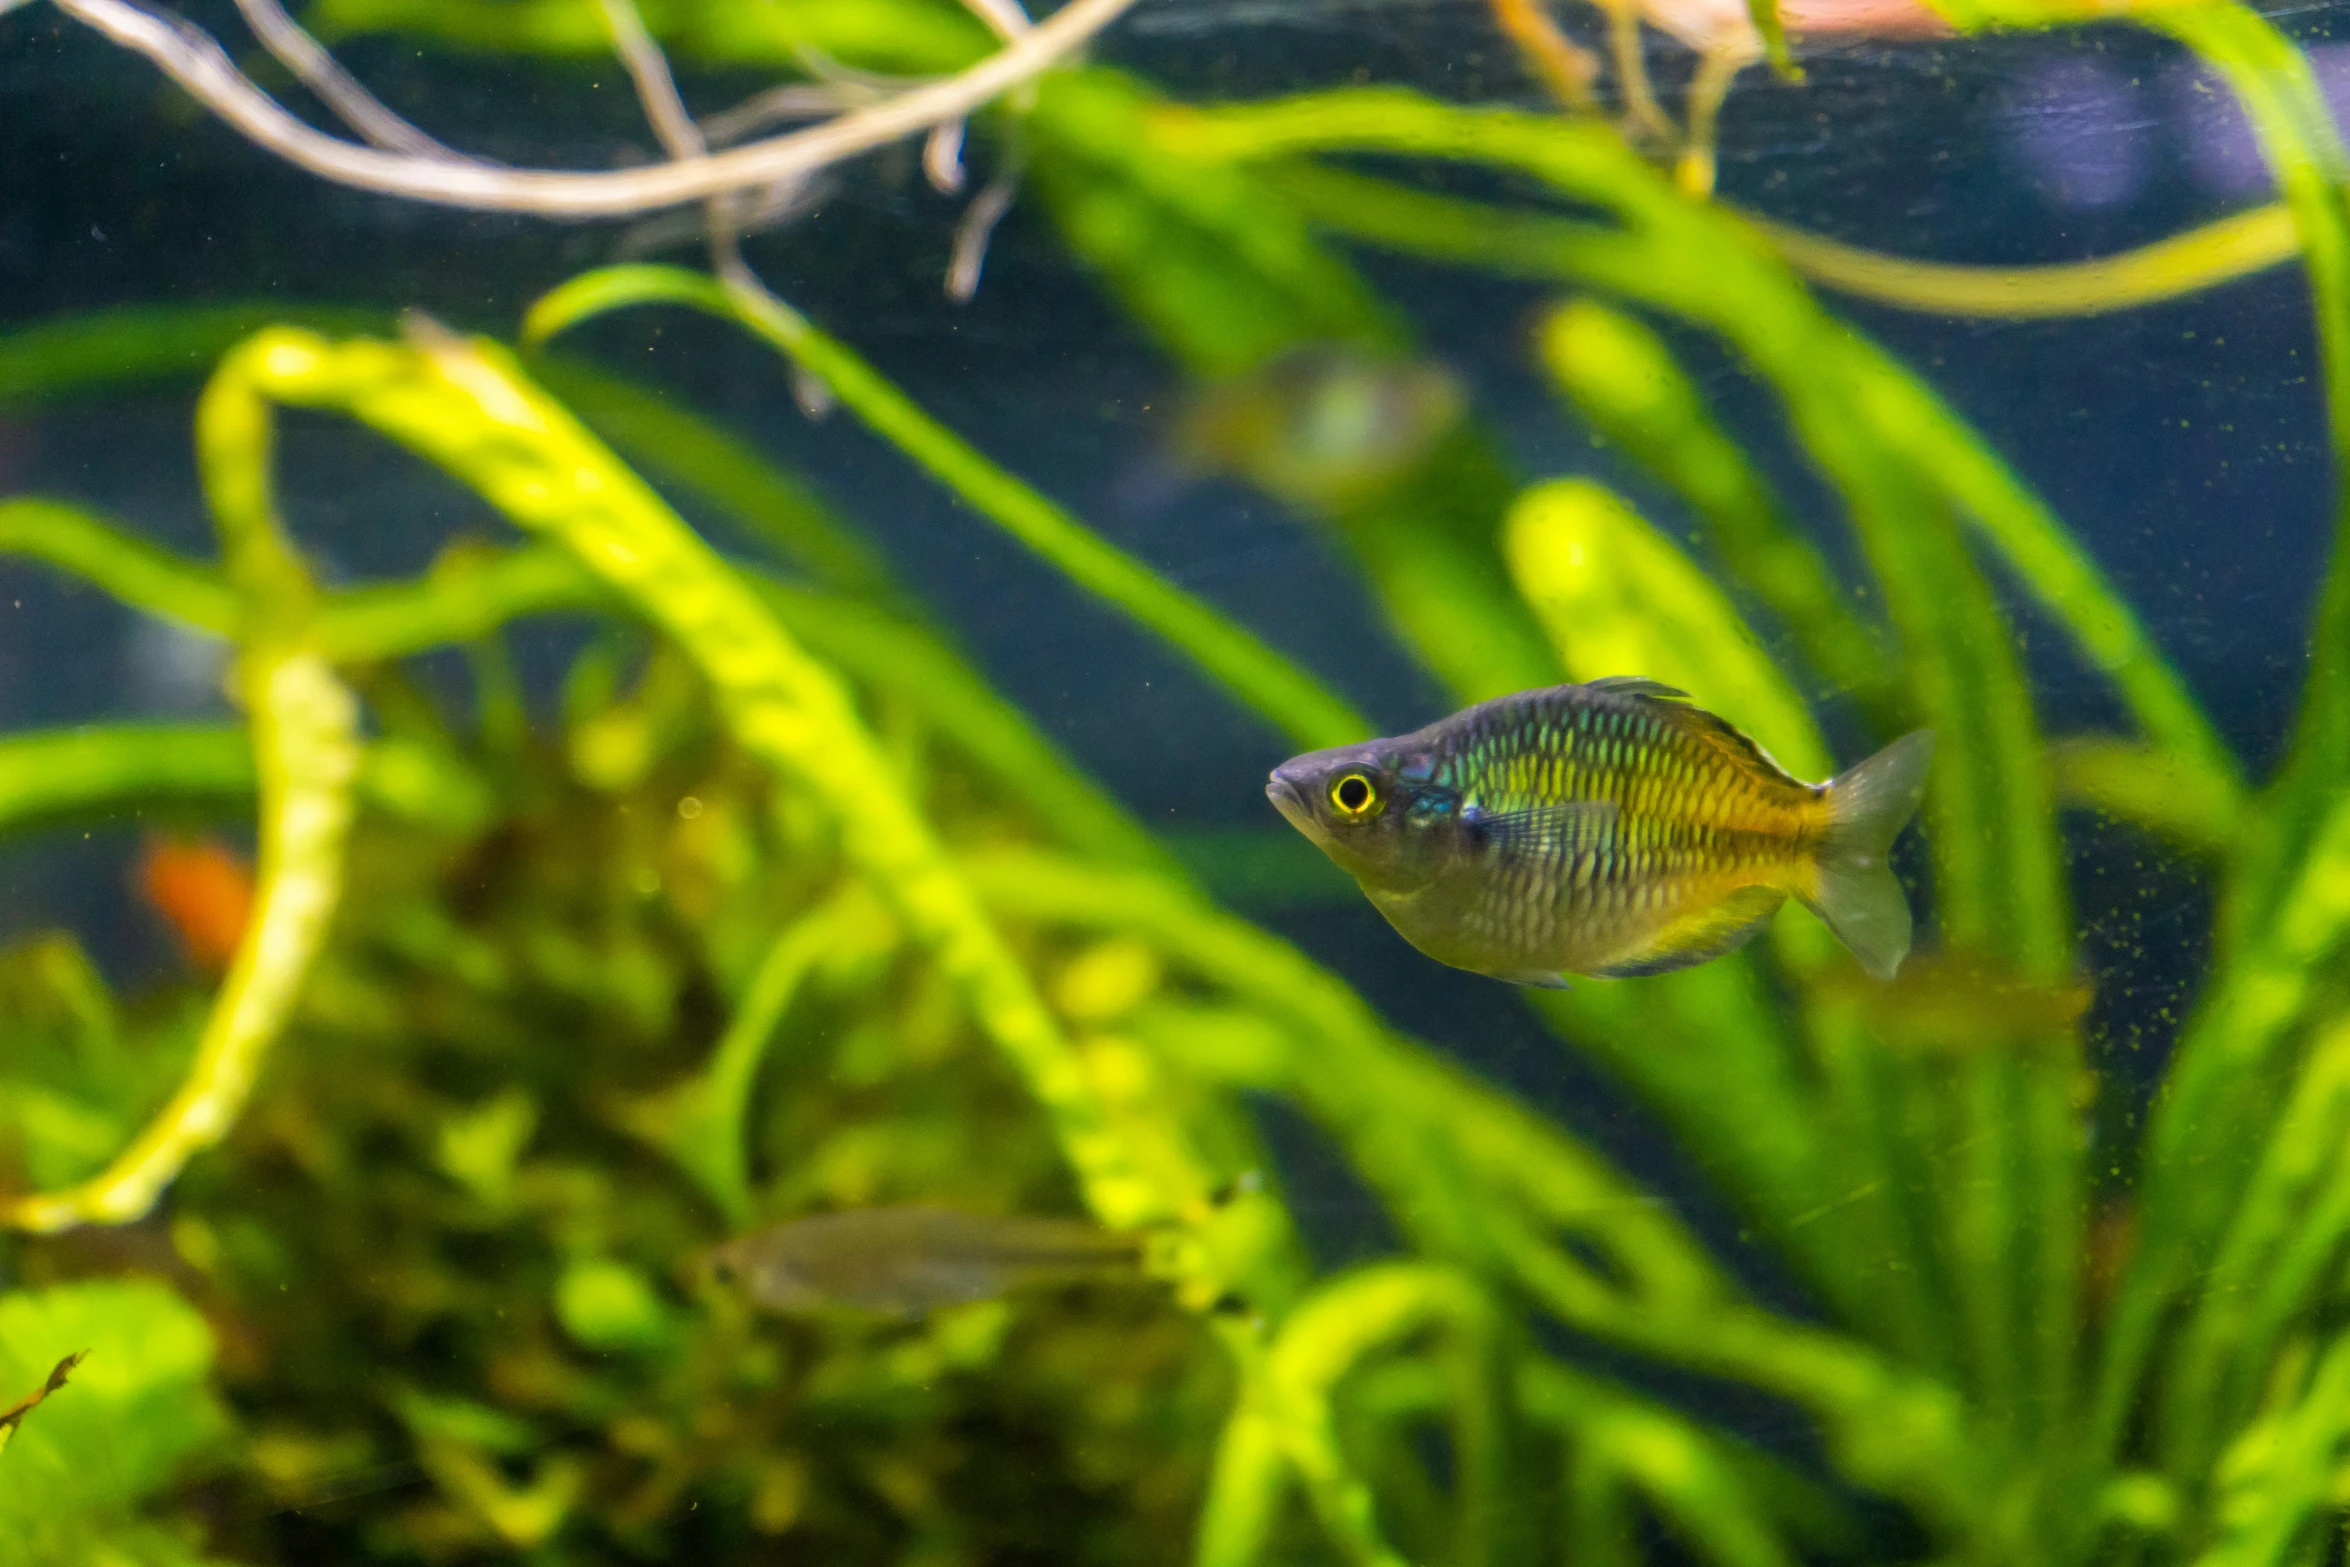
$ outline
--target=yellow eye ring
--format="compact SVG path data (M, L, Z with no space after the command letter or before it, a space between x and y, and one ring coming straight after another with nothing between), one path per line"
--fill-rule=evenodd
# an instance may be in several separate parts
M1379 806L1379 793L1372 781L1362 773L1350 772L1333 781L1327 797L1333 813L1343 820L1359 820L1373 813Z

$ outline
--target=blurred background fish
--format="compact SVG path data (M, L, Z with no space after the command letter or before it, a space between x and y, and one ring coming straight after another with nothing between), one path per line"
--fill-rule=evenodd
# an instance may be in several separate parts
M152 838L144 850L137 871L138 891L172 929L191 966L207 973L225 972L236 952L252 910L255 892L252 868L243 858L215 839Z
M788 1313L840 1307L907 1316L1043 1285L1138 1274L1143 1254L1143 1237L1112 1233L1083 1220L1025 1215L982 1215L934 1206L899 1206L847 1211L794 1220L738 1238L710 1253L710 1267L720 1280L741 1285L760 1305Z
M1850 1010L1880 1044L1912 1053L1949 1055L1990 1051L2020 1040L2057 1040L2076 1024L2093 999L2093 987L2083 979L2045 980L2025 975L1988 957L1960 952L1927 953L1911 961L1891 983L1877 983L1829 970L1816 983L1820 1000Z
M1361 343L1313 341L1287 350L1245 374L1215 384L1200 392L1180 416L1170 444L1175 460L1194 469L1235 474L1289 504L1308 510L1343 510L1375 493L1416 467L1460 420L1466 399L1458 379L1442 365L1394 355Z

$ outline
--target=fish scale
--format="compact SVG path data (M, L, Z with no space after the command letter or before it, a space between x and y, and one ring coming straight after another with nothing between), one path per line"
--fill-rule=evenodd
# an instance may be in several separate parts
M1891 840L1916 807L1931 749L1929 735L1908 736L1830 785L1797 781L1732 726L1655 682L1620 678L1499 697L1408 735L1303 755L1277 769L1267 791L1287 818L1352 875L1387 919L1419 949L1450 964L1526 983L1555 983L1561 973L1620 975L1660 972L1718 955L1751 937L1787 895L1813 906L1873 973L1889 974L1909 946L1909 908L1885 863Z

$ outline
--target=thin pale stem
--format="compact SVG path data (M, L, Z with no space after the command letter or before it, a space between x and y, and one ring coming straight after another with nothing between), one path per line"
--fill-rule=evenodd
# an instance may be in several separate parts
M1031 31L1034 24L1016 0L964 0L965 6L1004 41L1011 42Z
M54 0L60 9L120 45L145 56L211 111L262 148L317 176L354 188L451 207L573 217L618 216L644 212L801 176L962 116L1061 62L1132 6L1137 0L1074 0L1045 23L961 73L923 85L808 129L722 152L650 167L603 171L514 170L412 157L352 143L320 132L289 113L239 72L214 39L192 25L125 0Z
M732 145L772 124L790 120L825 119L871 103L869 97L835 84L794 82L765 90L729 109L710 116L699 123L708 145L720 147Z
M1719 112L1739 72L1757 59L1751 40L1740 37L1708 49L1701 57L1688 92L1686 142L1676 170L1676 182L1687 194L1702 197L1712 194L1717 172L1716 142Z
M1646 71L1643 40L1638 12L1631 0L1606 0L1610 44L1629 126L1636 136L1669 144L1676 135L1675 127L1656 99Z
M990 239L995 229L1012 205L1019 187L1019 171L1015 163L996 176L969 204L957 228L945 289L948 298L958 303L968 302L977 293Z
M687 160L708 155L706 139L682 100L666 57L645 26L633 0L600 0L600 8L614 42L615 51L629 75L643 112L658 141L673 160ZM739 192L712 196L704 205L707 244L713 266L721 271L742 265L736 216Z
M339 64L328 51L278 4L278 0L238 0L239 10L265 48L355 132L376 147L406 156L444 162L483 162L455 152L391 111Z
M1490 0L1496 22L1522 54L1554 98L1565 107L1583 111L1592 108L1592 90L1601 68L1594 55L1569 40L1554 22L1540 0Z

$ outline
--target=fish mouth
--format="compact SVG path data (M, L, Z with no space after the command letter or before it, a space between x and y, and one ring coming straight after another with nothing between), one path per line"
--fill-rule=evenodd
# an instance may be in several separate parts
M1313 817L1299 782L1278 769L1270 775L1265 792L1279 813L1302 833L1313 839L1316 835Z

